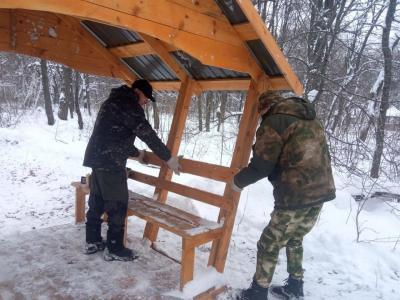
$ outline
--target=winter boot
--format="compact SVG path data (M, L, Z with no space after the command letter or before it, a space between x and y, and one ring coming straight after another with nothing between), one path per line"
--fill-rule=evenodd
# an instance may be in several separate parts
M102 239L101 232L101 221L100 223L96 222L87 222L86 225L86 243L84 251L85 254L93 254L100 251L103 251L106 245L105 241Z
M113 260L122 261L132 261L138 258L138 254L134 251L123 246L123 242L124 230L115 233L108 230L107 237L107 246L104 252L103 256L104 260L109 261L115 261Z
M264 288L258 285L256 281L254 279L253 281L249 288L245 290L242 290L236 298L236 300L267 300L268 298L268 288Z
M102 240L103 241L97 242L86 242L84 253L89 255L94 253L99 252L104 250L106 246L106 242Z
M277 286L271 285L270 290L272 295L273 295L279 299L290 300L300 300L304 299L303 286L303 280L301 279L295 279L290 274L288 278L283 286Z

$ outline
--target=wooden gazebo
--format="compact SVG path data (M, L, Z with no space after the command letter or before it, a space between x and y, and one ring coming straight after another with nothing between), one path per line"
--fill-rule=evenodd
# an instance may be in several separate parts
M148 220L144 236L155 242L159 226L182 236L182 258L181 287L193 278L195 247L212 240L212 248L208 263L223 273L240 194L231 190L229 184L234 174L248 162L257 123L257 99L259 94L267 90L289 90L301 95L303 88L280 49L257 13L250 0L43 0L0 0L0 50L24 54L55 61L87 73L118 78L130 83L137 78L147 78L156 90L178 90L179 94L167 144L173 155L178 153L192 95L211 90L243 90L248 92L230 167L225 167L187 159L182 160L182 171L227 183L222 196L172 182L172 173L151 153L151 162L161 166L158 178L134 171L131 178L155 186L156 205L164 205L169 191L221 208L218 220L208 223L197 217L174 211L167 205L160 209L171 216L164 223L152 215L148 200L136 195L136 200L141 200L140 207L130 203L130 213ZM87 190L77 187L78 202L77 221L82 220L82 196ZM175 212L187 223L172 225Z

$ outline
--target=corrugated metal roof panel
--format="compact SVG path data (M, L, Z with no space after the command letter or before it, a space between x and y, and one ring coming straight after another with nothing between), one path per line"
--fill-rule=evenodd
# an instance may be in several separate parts
M142 41L139 35L135 32L124 29L103 24L91 21L86 20L81 22L99 39L104 43L106 47L114 47L123 45L130 44Z
M175 74L158 56L154 55L144 55L140 56L126 58L123 59L126 64L135 71L135 73L140 77L152 81L168 81L179 80Z
M233 71L226 69L205 65L185 52L180 50L181 51L176 51L172 53L175 59L179 62L182 67L186 69L189 74L196 80L216 79L239 78L249 78L249 75L245 73Z
M236 2L236 0L215 0L218 5L230 22L230 23L235 25L238 24L248 22L247 18L242 11L240 7Z
M277 76L282 75L281 71L279 69L274 60L265 47L261 40L257 39L257 40L248 41L246 42L252 53L255 59L267 75L272 76Z

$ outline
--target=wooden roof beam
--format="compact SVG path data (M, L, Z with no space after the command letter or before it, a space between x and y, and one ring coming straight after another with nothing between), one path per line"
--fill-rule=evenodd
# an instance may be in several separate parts
M214 80L197 80L196 82L198 86L199 91L221 91L223 90L232 91L236 90L247 91L249 87L250 83L250 79L216 79ZM269 78L263 78L258 85L257 88L258 91L263 91L267 89L272 90L290 90L291 88L284 77L271 77ZM152 81L151 83L153 87L157 90L174 91L178 91L180 87L181 83L180 81Z

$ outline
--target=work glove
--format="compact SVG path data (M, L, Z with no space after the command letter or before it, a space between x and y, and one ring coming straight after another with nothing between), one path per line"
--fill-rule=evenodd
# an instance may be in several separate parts
M139 155L135 157L133 157L133 159L139 162L139 163L147 165L148 163L148 158L145 150L139 150Z
M232 179L231 184L231 189L236 192L239 192L239 194L242 190L243 189L236 185L236 184L234 179Z
M180 175L181 166L180 165L179 160L184 156L173 156L166 162L168 166L175 174Z

